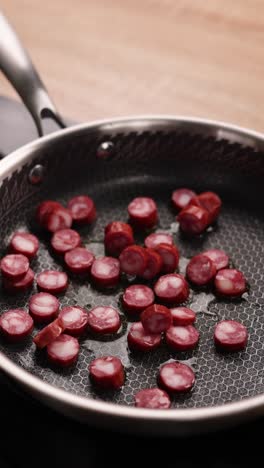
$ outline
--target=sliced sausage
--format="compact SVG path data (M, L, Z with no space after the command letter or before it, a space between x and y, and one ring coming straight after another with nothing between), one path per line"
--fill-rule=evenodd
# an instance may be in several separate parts
M10 249L13 253L18 254L22 254L28 258L31 259L36 256L37 253L39 248L39 242L36 236L32 234L25 232L21 232L17 231L13 236L10 242Z
M214 333L214 337L215 345L221 349L228 351L236 351L244 349L246 346L248 338L248 333L246 327L242 324L236 321L232 320L223 320L216 325Z
M154 304L146 308L141 314L140 318L144 329L147 333L154 334L158 334L163 332L167 330L172 324L172 316L170 310L166 307L158 304Z
M166 244L173 245L174 243L172 235L163 232L159 232L157 233L153 233L146 237L144 242L146 247L151 249L155 249L159 244Z
M116 221L117 222L112 222L107 225L105 229L105 236L104 240L106 252L110 255L115 256L113 257L118 257L124 249L130 245L134 245L134 240L133 231L130 225L122 222Z
M64 272L57 271L52 270L48 270L41 272L37 277L37 285L40 291L47 292L54 294L58 294L63 292L67 289L68 285L68 277L66 273Z
M179 261L179 252L176 246L162 243L164 244L160 244L155 247L155 251L161 256L162 260L162 264L161 271L164 273L173 273L176 269L178 265Z
M33 271L30 267L29 269L25 276L24 275L22 279L16 281L3 278L3 287L7 292L16 294L17 293L23 292L31 288L33 284L34 280L34 273Z
M37 221L40 226L45 227L46 221L47 218L52 211L56 208L61 208L62 206L61 204L55 201L49 200L48 200L41 202L38 206L36 212L36 217Z
M196 319L196 315L194 311L188 308L184 307L176 307L170 309L172 314L173 324L177 326L185 326L190 325L194 323Z
M63 331L60 321L56 319L48 325L35 335L33 341L38 348L41 349L45 347L50 343L60 336Z
M155 202L152 198L146 197L137 197L130 202L128 206L128 211L130 222L134 225L139 228L150 228L154 226L157 222L158 216L157 211L157 207Z
M59 302L57 298L49 293L42 292L33 295L29 301L29 311L31 315L36 323L42 323L50 321L54 319L57 315L59 308Z
M100 257L94 261L91 270L91 275L92 279L96 286L103 287L114 287L118 284L120 277L120 265L119 260L112 257Z
M73 221L83 224L91 224L95 220L96 216L96 208L93 200L89 197L84 195L80 195L72 198L68 203L67 206L71 214Z
M203 255L204 255L211 259L215 266L217 271L224 268L228 267L229 262L229 258L227 254L222 250L216 249L211 249L204 252L203 251Z
M112 307L108 306L97 306L90 311L88 315L88 324L90 329L95 333L101 334L105 334L116 333L119 329L121 325L120 315L117 310Z
M24 255L20 254L9 254L2 258L0 265L1 271L4 277L8 279L16 281L21 279L25 276L29 269L29 262L28 258Z
M127 338L129 347L132 349L145 352L150 351L158 347L161 343L161 334L150 334L145 331L141 322L136 322L131 325Z
M125 289L122 299L124 309L128 312L134 313L142 311L154 303L154 294L151 288L143 285L132 285Z
M152 249L146 247L145 252L145 253L147 257L147 265L141 277L145 279L145 280L149 280L152 279L160 273L162 265L162 259L159 253Z
M59 314L58 318L62 328L67 333L74 336L78 336L82 334L86 330L88 322L88 315L86 310L81 307L77 306L67 306L62 309Z
M215 278L215 287L216 291L219 295L226 296L234 296L232 297L240 296L246 291L247 287L245 278L242 272L238 270L234 269L223 269L218 271Z
M92 361L89 366L90 376L91 380L97 385L103 388L114 389L118 389L123 386L125 379L125 375L123 366L121 361L119 358L112 356L103 356L105 357L98 358Z
M187 188L181 188L174 191L173 191L171 199L174 207L178 210L184 209L190 202L192 198L196 196L196 193L191 190Z
M220 198L216 193L212 192L204 192L199 195L195 197L190 200L190 205L194 205L197 206L202 207L207 210L209 217L209 224L213 223L219 215L222 204L222 202Z
M204 208L199 206L189 205L181 211L177 217L177 219L180 225L181 230L186 234L191 235L198 235L205 231L209 224L209 218L208 211Z
M90 272L93 263L95 259L95 258L94 254L87 249L83 247L78 247L71 250L65 254L64 259L65 262L67 266L70 271L76 274L84 274Z
M158 388L151 388L147 389L144 389L136 393L134 398L135 400L135 406L137 407L153 409L166 409L170 408L171 404L170 397L165 391Z
M51 212L44 217L44 226L47 230L51 232L55 232L62 229L66 229L71 227L72 223L72 218L71 214L69 210L61 206L61 207L54 208Z
M216 266L209 257L202 254L198 254L191 259L187 266L186 273L189 280L194 284L198 286L202 286L206 285L212 281L216 274Z
M175 361L162 365L159 372L158 381L160 386L169 392L177 392L175 393L188 392L193 386L195 381L195 377L194 373L190 367L185 364Z
M124 273L131 275L137 275L141 276L144 272L147 266L147 255L144 248L135 244L124 249L119 257L121 269Z
M54 233L51 239L51 243L52 247L57 254L64 254L69 251L73 249L78 247L81 243L81 238L78 232L74 230L70 229L60 229Z
M27 337L31 333L33 329L33 321L31 317L25 310L21 309L13 309L3 313L0 318L0 329L3 334L9 341L16 342L20 341Z
M199 333L191 324L186 326L173 326L169 328L166 332L166 342L170 348L180 351L185 351L194 349L198 343L199 339Z
M154 286L154 291L159 300L165 303L172 304L178 304L182 303L186 301L189 295L189 288L188 284L183 276L179 274L169 274L160 277Z
M78 340L75 338L66 334L62 334L53 341L47 345L47 355L50 362L56 365L63 367L68 367L74 364L77 360L79 352L80 346Z

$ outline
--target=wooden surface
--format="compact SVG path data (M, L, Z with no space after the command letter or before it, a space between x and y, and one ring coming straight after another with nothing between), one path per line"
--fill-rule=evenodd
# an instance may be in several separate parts
M264 101L263 97L264 77L264 0L139 0L2 0L1 7L15 27L30 52L39 71L61 113L81 121L132 114L155 113L186 114L223 120L264 131ZM4 78L0 77L0 93L15 95Z

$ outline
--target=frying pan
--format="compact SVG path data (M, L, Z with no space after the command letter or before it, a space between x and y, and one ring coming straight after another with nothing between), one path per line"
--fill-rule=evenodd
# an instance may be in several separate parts
M48 237L40 231L34 222L34 211L37 203L44 199L56 199L65 204L73 195L88 193L95 201L99 214L95 226L82 228L80 232L85 244L98 255L103 253L103 227L112 220L126 220L126 205L135 195L149 195L157 201L159 210L159 229L172 232L182 255L180 268L182 272L188 258L207 248L222 248L229 254L235 267L243 271L249 283L249 293L239 300L218 300L208 291L192 291L188 304L197 311L197 327L201 334L199 347L191 353L170 352L165 346L151 354L140 355L128 352L125 336L129 325L126 315L122 314L122 328L118 336L96 340L89 335L82 340L80 357L75 369L63 371L49 367L44 355L36 353L32 340L22 345L8 345L0 340L0 368L4 375L33 397L62 413L81 421L124 431L151 434L187 434L215 429L262 415L264 411L264 300L263 285L264 235L263 199L264 191L264 140L262 134L220 122L177 116L144 116L92 122L57 131L19 149L0 162L0 236L1 256L5 253L10 234L18 229L28 229L38 235L41 245L38 257L33 263L33 269L37 273L45 269L62 269L63 265L53 257L48 247ZM63 122L25 51L4 17L0 16L0 62L2 70L15 87L34 119L40 136L44 133L43 120L49 116L64 128ZM186 240L180 233L168 201L172 190L181 186L187 186L199 191L214 190L223 198L224 206L219 222L204 235L194 240ZM175 359L189 363L196 372L196 385L189 395L174 397L172 410L150 410L133 407L133 396L139 389L156 385L157 367L170 359ZM98 393L90 383L87 368L92 358L107 354L120 356L126 368L126 383L120 391ZM107 304L121 308L120 298L128 280L123 280L117 291L105 293L96 290L86 281L71 275L70 288L60 299L63 306L76 304L89 308L96 305ZM246 351L225 355L215 352L212 337L216 321L224 318L239 320L249 329L249 341ZM17 296L10 296L2 292L0 298L0 312L16 307L26 307L30 295L37 290L34 286L33 291Z

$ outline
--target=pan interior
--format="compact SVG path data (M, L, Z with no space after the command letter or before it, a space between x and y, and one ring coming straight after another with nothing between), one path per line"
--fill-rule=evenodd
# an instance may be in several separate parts
M37 154L38 161L47 161L47 178L41 187L35 188L29 185L27 177L29 168L25 167L1 184L1 210L0 225L1 255L5 254L10 236L16 229L28 229L40 238L40 252L31 265L36 274L46 269L63 269L63 262L54 256L49 247L49 236L39 230L34 221L34 210L39 201L45 199L55 199L65 204L74 195L87 194L95 200L99 216L93 226L79 228L84 244L98 256L104 254L103 237L104 227L109 221L127 219L126 205L135 196L144 195L152 197L157 201L159 212L159 223L156 229L172 233L181 253L180 272L184 272L188 259L195 254L210 248L224 249L230 256L232 265L244 272L249 284L249 291L239 300L218 300L210 290L192 290L187 305L197 311L196 327L200 332L200 343L195 351L186 353L170 351L165 345L153 352L145 354L130 352L127 347L127 333L132 319L123 312L120 298L125 287L136 280L123 278L117 290L106 292L98 291L86 280L70 274L70 285L67 292L60 297L61 306L79 305L89 310L96 305L110 305L119 309L122 316L122 329L114 336L98 338L88 334L81 341L81 352L76 366L68 370L62 370L49 366L44 352L36 352L34 344L30 340L20 345L11 345L0 339L0 350L18 365L52 385L78 395L133 406L133 395L142 388L155 386L158 369L161 364L171 359L187 362L193 367L196 375L196 385L191 393L173 398L173 406L184 408L220 405L263 393L264 389L264 297L263 288L264 220L259 201L263 200L263 189L258 184L258 177L263 169L263 156L239 146L197 136L182 135L172 131L171 134L121 135L111 137L115 145L115 153L112 159L102 161L96 160L96 147L107 137L95 134L74 139L71 144L61 143L50 150ZM172 188L188 186L199 191L215 190L223 197L224 207L218 223L202 236L194 240L186 239L180 233L169 201ZM104 355L119 355L126 369L126 383L119 392L99 392L90 384L87 367L93 358ZM222 319L234 319L242 322L249 330L249 342L246 350L240 353L222 354L215 351L212 337L215 324ZM26 294L11 297L2 291L0 297L0 314L11 308L27 307L28 299L36 290L35 285L33 290ZM145 236L137 235L136 240L142 244Z

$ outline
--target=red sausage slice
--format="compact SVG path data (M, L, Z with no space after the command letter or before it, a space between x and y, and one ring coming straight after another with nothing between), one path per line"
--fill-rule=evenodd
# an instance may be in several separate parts
M180 210L184 208L188 205L192 198L196 196L196 193L191 190L187 188L182 188L174 191L173 191L171 199L174 207L178 210Z
M65 332L69 334L74 336L78 336L82 334L86 330L88 322L88 315L85 309L78 306L69 306L63 308L60 313L58 318L61 326Z
M173 238L170 234L161 232L157 233L153 233L146 237L144 242L146 247L151 249L155 249L159 244L164 244L173 245L174 243Z
M63 331L59 320L58 321L58 318L42 329L39 333L36 334L33 340L33 341L38 348L41 349L45 347L50 343L54 341Z
M182 303L186 301L189 295L189 287L185 279L182 275L178 274L170 274L161 276L154 286L154 291L159 300L166 303L171 304L175 303L176 304Z
M53 341L47 345L47 354L49 361L56 365L63 367L68 367L74 364L77 360L80 347L78 340L75 338L66 334L62 334Z
M62 229L66 229L71 227L72 223L72 218L71 214L69 210L61 206L61 207L54 208L51 212L44 217L44 226L47 230L51 232L55 232Z
M191 350L195 348L199 340L199 333L191 324L186 326L173 326L169 328L166 332L166 341L169 347L176 350L183 351Z
M181 230L185 233L189 235L196 235L200 234L208 227L209 223L209 217L208 213L206 209L198 206L189 205L181 211L177 217L178 222L179 222Z
M91 269L93 263L95 259L94 254L85 248L81 247L78 247L71 250L65 254L64 260L66 264L70 271L77 274L81 274L88 273Z
M88 196L80 195L82 196L77 196L73 198L69 201L67 206L71 214L73 221L80 223L86 224L90 224L95 220L96 216L96 210L95 205L92 199Z
M32 287L34 280L34 273L33 271L30 267L28 271L26 274L22 279L14 281L15 280L9 280L5 278L3 278L3 286L6 291L10 293L18 293L23 292Z
M203 251L203 255L204 255L211 259L215 266L217 271L224 268L228 267L229 262L229 258L225 252L221 250L217 249L211 249L204 252Z
M119 281L120 275L120 265L119 260L111 257L100 257L94 261L91 270L91 276L95 284L100 287L113 287L117 285Z
M150 351L158 347L161 343L161 334L150 334L145 331L141 322L136 322L131 325L127 338L129 347L132 349L145 352Z
M241 296L245 292L247 288L246 284L246 280L242 272L238 270L234 269L223 269L216 273L215 284L216 292L221 295L226 296Z
M176 269L178 265L179 261L179 252L176 246L172 245L164 244L159 244L159 245L155 247L155 251L161 256L162 260L162 266L161 271L165 273L173 273Z
M162 265L162 259L159 253L152 249L148 248L145 249L145 253L147 256L147 265L142 275L141 275L144 279L148 280L152 279L160 273Z
M120 262L121 270L127 274L132 275L137 275L141 276L144 272L147 266L147 255L144 248L136 245L132 245L123 250L119 258Z
M222 201L221 200L217 194L213 192L204 192L199 195L195 197L190 200L190 205L194 205L202 207L207 210L207 211L209 215L209 224L213 223L215 221L219 214L222 205Z
M31 315L36 323L40 323L47 322L55 318L58 312L59 308L59 303L58 299L54 296L48 293L38 293L32 296L29 301L29 311Z
M184 307L176 307L170 309L172 314L173 324L179 326L185 326L190 325L195 322L196 318L196 315L194 311L188 308Z
M157 207L155 202L152 198L146 197L137 197L130 202L128 206L128 212L131 223L140 228L150 228L154 226L157 222L158 217L157 212Z
M20 341L27 337L31 333L33 329L33 321L31 317L27 312L22 309L12 309L2 314L0 318L0 329L5 336L9 341L15 342Z
M116 256L118 257L124 249L130 245L133 245L134 243L133 231L130 225L122 222L112 222L106 226L105 231L105 237L104 241L106 250L109 255Z
M135 406L137 407L153 409L166 409L170 408L171 404L170 398L168 394L164 391L158 388L151 388L147 389L143 389L135 394Z
M214 337L215 345L220 348L227 351L236 351L244 349L246 346L248 338L247 328L242 324L236 321L230 320L223 320L216 325L214 333Z
M170 310L166 307L158 304L154 304L146 308L141 314L141 321L144 329L147 333L154 334L158 334L163 332L167 330L172 324L172 318Z
M16 232L13 236L10 243L10 249L13 253L18 254L22 254L31 259L36 255L39 248L39 242L36 236L32 234L24 232Z
M114 333L118 331L121 325L121 322L119 314L115 308L108 306L98 306L93 308L88 315L88 323L91 330L95 333L105 334Z
M21 279L25 276L29 269L29 262L28 258L24 255L20 254L9 254L2 258L0 265L1 270L4 277L8 279L16 281Z
M125 376L124 369L122 363L119 358L111 356L105 356L94 360L89 364L90 377L94 383L103 388L107 388L118 389L124 385Z
M77 231L70 229L63 229L56 231L53 235L51 239L51 244L55 252L59 254L64 254L69 251L73 249L78 247L81 243L81 239L79 234Z
M51 270L47 270L42 272L37 276L37 285L40 290L44 292L48 292L54 294L58 294L66 290L68 286L68 277L66 273L64 272L57 271Z
M130 285L125 291L122 299L123 303L124 309L128 312L134 313L142 311L154 303L154 295L153 291L149 287L142 285Z
M203 286L207 284L215 277L216 273L216 267L210 258L202 254L198 254L191 259L187 266L186 273L189 280L194 284L199 286Z
M158 379L160 386L164 388L169 392L188 392L193 386L195 381L195 377L194 373L190 367L185 364L176 361L170 363L164 364L160 369Z
M47 216L52 213L52 211L56 208L61 208L62 206L61 204L55 201L49 200L48 200L41 202L38 206L36 212L36 217L38 224L39 224L43 227L45 227Z

